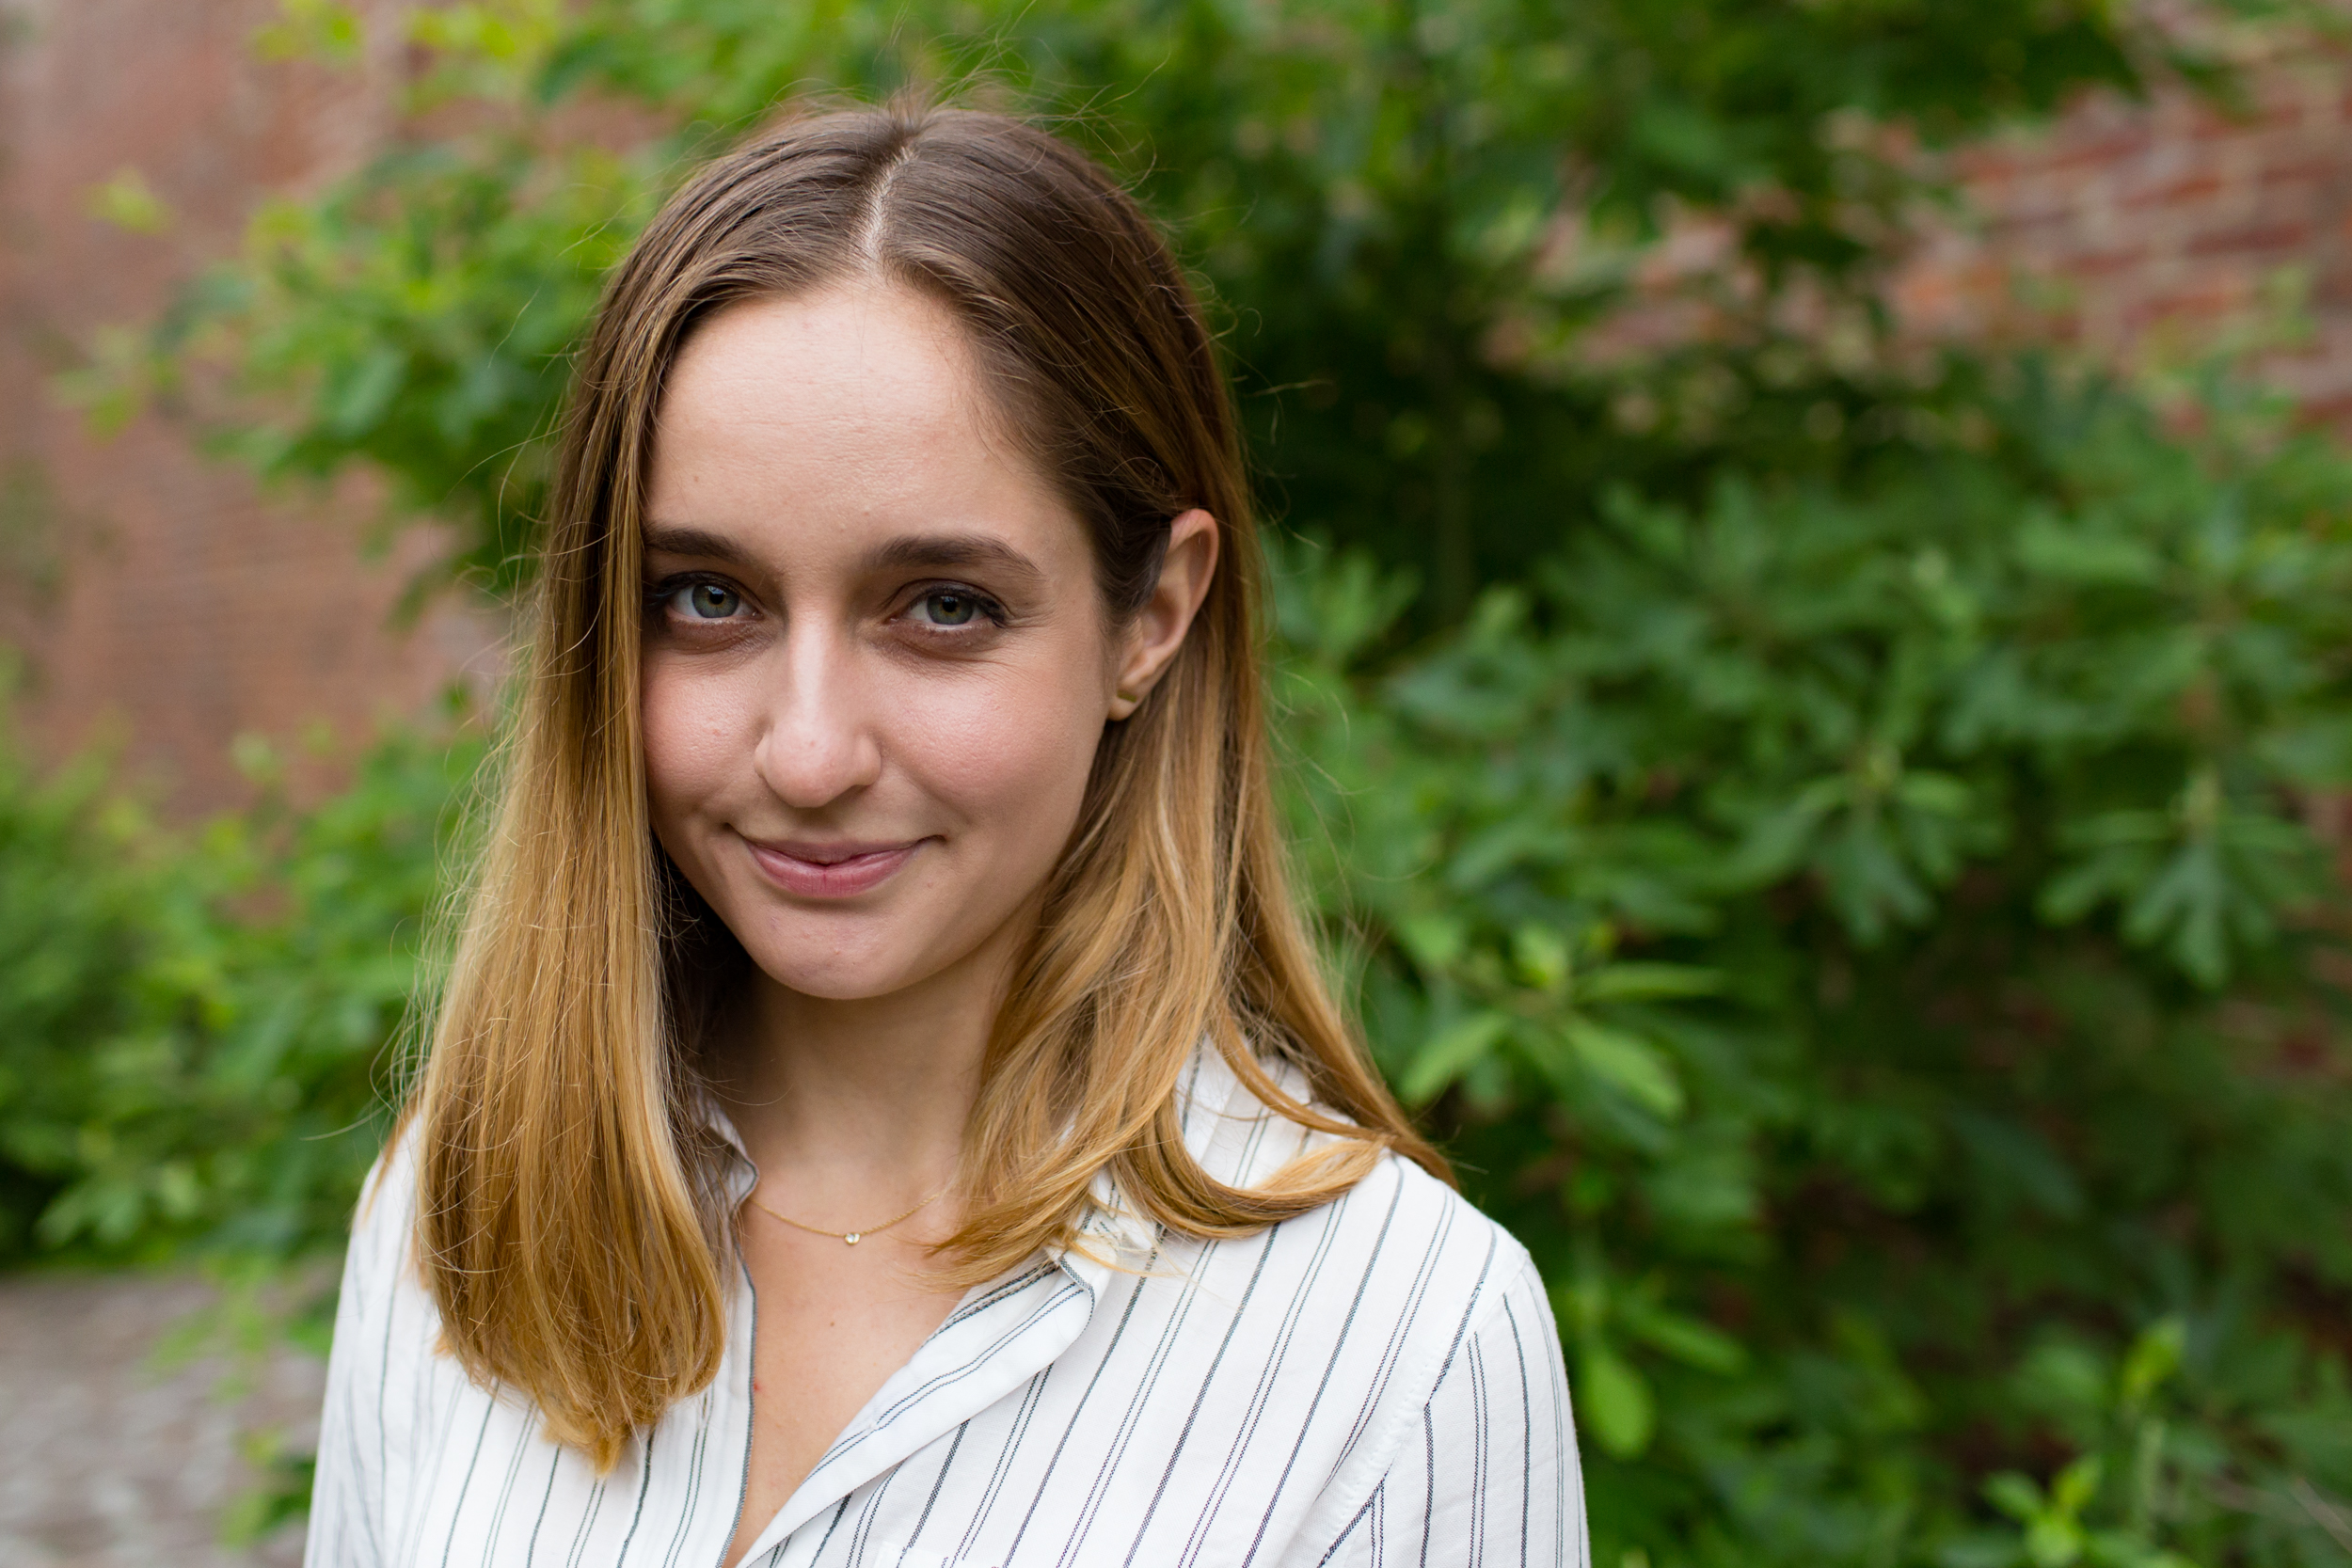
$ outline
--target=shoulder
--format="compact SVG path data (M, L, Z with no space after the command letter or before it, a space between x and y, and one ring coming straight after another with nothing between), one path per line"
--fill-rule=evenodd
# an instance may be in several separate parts
M1397 1354L1422 1373L1408 1380L1426 1390L1439 1381L1462 1343L1500 1310L1506 1292L1542 1291L1532 1258L1516 1238L1444 1182L1411 1161L1391 1153L1343 1196L1327 1207L1284 1222L1276 1229L1316 1233L1326 1273L1347 1282L1373 1323L1394 1325Z
M355 1209L339 1293L333 1356L357 1373L389 1386L429 1377L434 1370L440 1321L416 1265L415 1239L419 1182L413 1138L397 1132L370 1171Z
M1543 1283L1525 1247L1444 1181L1407 1159L1389 1152L1343 1196L1248 1238L1205 1245L1196 1254L1200 1309L1220 1318L1231 1312L1246 1342L1250 1323L1276 1330L1271 1349L1288 1360L1300 1349L1321 1386L1359 1386L1352 1400L1371 1426L1390 1418L1413 1421L1477 1339L1509 1320L1527 1335L1555 1338ZM1263 1185L1287 1164L1331 1140L1282 1117L1214 1065L1196 1078L1186 1114L1187 1142L1213 1176L1237 1185ZM1296 1093L1304 1083L1276 1071L1279 1087Z
M1264 1455L1264 1510L1289 1516L1297 1542L1335 1543L1394 1469L1435 1445L1485 1443L1493 1415L1486 1391L1507 1370L1517 1389L1516 1341L1530 1370L1549 1378L1559 1357L1536 1274L1523 1246L1446 1184L1409 1161L1390 1154L1337 1199L1247 1236L1171 1242L1120 1311L1102 1314L1104 1365L1136 1366L1111 1336L1161 1348L1141 1371L1137 1405L1172 1387L1182 1393L1182 1423L1201 1452ZM1467 1421L1454 1410L1456 1391L1474 1389ZM1263 1137L1288 1140L1281 1128L1259 1126Z
M414 1137L408 1128L397 1129L369 1172L354 1212L346 1268L346 1291L357 1282L382 1291L392 1290L404 1275L411 1275L418 1178Z
M413 1139L396 1134L369 1174L356 1207L337 1305L312 1502L311 1561L382 1561L393 1555L429 1458L430 1439L464 1385L453 1362L436 1354L440 1320L414 1268L413 1232L417 1200Z
M1490 1311L1506 1283L1542 1290L1533 1261L1522 1244L1440 1179L1394 1152L1384 1155L1353 1188L1330 1204L1284 1221L1266 1233L1269 1244L1294 1249L1311 1235L1323 1289L1347 1279L1384 1309L1403 1305L1415 1308L1414 1333L1438 1334L1438 1319L1451 1322L1446 1337ZM1196 1071L1186 1087L1185 1139L1210 1175L1236 1186L1262 1186L1295 1161L1336 1141L1288 1119L1263 1102L1222 1064L1213 1060ZM1269 1063L1269 1074L1282 1090L1305 1099L1305 1079L1295 1068Z

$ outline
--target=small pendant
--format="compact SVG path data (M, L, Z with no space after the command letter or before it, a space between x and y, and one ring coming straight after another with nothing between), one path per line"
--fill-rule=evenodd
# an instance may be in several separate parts
M853 1246L857 1244L862 1238L862 1232L851 1232L844 1235L843 1239L847 1244Z

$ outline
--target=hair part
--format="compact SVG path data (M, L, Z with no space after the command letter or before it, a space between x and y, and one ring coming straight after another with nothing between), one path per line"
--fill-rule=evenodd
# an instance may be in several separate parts
M953 108L832 112L789 121L706 167L673 198L611 279L576 373L504 787L405 1133L418 1141L420 1266L453 1352L475 1380L528 1393L556 1438L609 1467L632 1435L716 1375L724 1338L725 1154L703 1109L698 1053L716 992L746 959L655 846L646 800L639 694L642 510L664 379L689 335L728 306L871 277L928 293L956 314L1012 430L1088 529L1100 589L1115 621L1133 616L1154 590L1172 519L1196 506L1217 519L1222 559L1192 627L1163 678L1130 718L1104 727L1080 816L992 1034L961 1163L966 1220L944 1244L957 1278L977 1283L1073 1238L1100 1172L1149 1218L1193 1237L1244 1235L1337 1198L1392 1149L1447 1175L1375 1072L1328 987L1291 895L1270 781L1259 646L1261 566L1225 376L1195 298L1163 241L1127 194L1072 146L1016 119ZM1184 1148L1176 1093L1183 1066L1204 1040L1277 1112L1336 1141L1260 1188L1219 1183ZM1284 1093L1262 1057L1299 1069L1308 1098Z

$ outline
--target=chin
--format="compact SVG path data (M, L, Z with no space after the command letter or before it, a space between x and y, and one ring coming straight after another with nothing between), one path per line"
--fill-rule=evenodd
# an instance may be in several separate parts
M803 996L832 1002L861 1002L887 996L921 983L949 965L929 951L910 951L896 944L868 946L817 933L771 933L766 941L747 945L748 956L766 977L780 988Z
M776 985L795 994L818 1000L843 1003L871 1001L896 993L920 981L922 974L901 969L855 966L813 966L787 959L767 960L754 958L763 974Z

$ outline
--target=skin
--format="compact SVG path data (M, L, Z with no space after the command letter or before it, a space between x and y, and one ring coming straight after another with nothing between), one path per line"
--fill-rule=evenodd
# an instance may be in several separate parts
M900 286L865 278L811 294L737 306L700 328L678 357L665 392L647 497L643 708L649 800L659 842L749 952L756 970L723 1028L721 1097L760 1173L756 1201L826 1231L874 1227L937 1193L914 1219L852 1245L793 1228L749 1206L739 1228L758 1307L749 1489L727 1563L738 1561L848 1422L955 1306L929 1247L953 1231L961 1213L952 1184L990 1026L1054 865L1076 827L1087 776L1106 721L1124 718L1168 667L1206 592L1217 560L1215 523L1197 510L1177 518L1156 592L1130 623L1112 624L1082 525L1008 430L947 309Z

